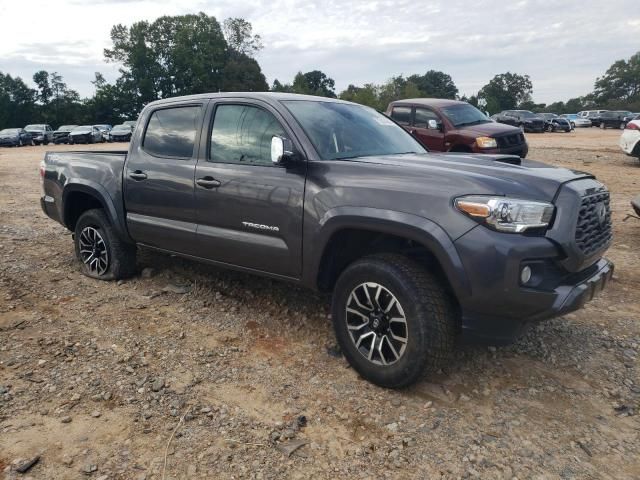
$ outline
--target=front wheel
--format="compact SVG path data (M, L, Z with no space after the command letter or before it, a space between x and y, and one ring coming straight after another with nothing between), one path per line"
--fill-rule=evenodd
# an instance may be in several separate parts
M414 383L425 370L435 370L447 359L454 346L456 318L451 299L438 279L415 262L401 255L393 254L381 254L365 257L353 263L342 273L335 286L332 302L332 320L338 342L345 356L354 369L364 378L380 386L390 388L402 388Z
M89 277L104 280L116 280L129 277L135 273L136 265L136 246L123 242L116 234L104 210L100 209L93 209L85 212L80 216L76 225L74 239L76 256L80 260L83 273Z
M619 129L624 130L626 128L626 124L625 122L621 122L619 126Z
M605 123L603 122L601 122L599 126L600 126L600 128L604 130L606 127Z

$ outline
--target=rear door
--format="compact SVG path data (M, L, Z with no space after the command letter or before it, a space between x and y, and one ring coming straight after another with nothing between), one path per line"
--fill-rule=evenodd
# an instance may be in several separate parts
M445 151L445 137L443 123L437 113L425 107L415 107L413 126L414 134L417 138L431 150L436 151Z
M292 166L272 165L270 154L271 140L275 134L296 141L281 115L269 105L258 101L221 99L211 103L208 124L208 142L202 142L203 148L196 169L197 240L198 256L219 262L298 279L301 271L303 201L306 170L306 163L302 161Z
M196 219L194 193L194 175L199 137L206 103L195 103L162 105L146 116L141 140L135 142L126 162L124 174L125 198L128 230L133 239L147 245L167 250L191 254L195 245Z

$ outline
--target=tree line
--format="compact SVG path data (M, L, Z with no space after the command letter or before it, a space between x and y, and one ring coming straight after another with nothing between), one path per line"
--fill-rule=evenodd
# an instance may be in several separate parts
M118 123L128 119L135 119L146 104L157 99L181 95L223 91L269 91L298 93L338 98L355 102L383 111L391 101L404 98L427 97L465 100L491 113L518 108L539 112L574 113L581 110L598 108L640 111L640 51L626 60L618 60L595 82L593 92L588 95L546 105L535 103L532 98L533 85L529 76L508 72L496 75L475 94L468 97L461 95L451 76L444 72L429 69L425 74L398 75L381 84L369 83L359 86L351 84L343 92L336 93L334 80L320 70L298 73L289 84L275 79L270 87L254 55L264 47L260 36L253 33L252 25L242 18L228 18L221 25L215 17L200 13L187 15L161 17L152 22L140 21L129 26L115 25L110 32L112 47L104 50L105 61L120 64L119 77L111 84L97 71L92 83L96 91L92 97L82 98L77 91L70 89L59 72L37 71L32 78L36 88L30 88L21 78L0 72L0 128L24 126L29 123L47 123L57 126L63 124Z

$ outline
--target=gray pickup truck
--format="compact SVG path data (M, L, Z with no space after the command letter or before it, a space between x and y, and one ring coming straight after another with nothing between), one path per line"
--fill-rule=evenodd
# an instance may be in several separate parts
M396 388L412 384L424 370L440 366L462 334L497 342L509 341L526 325L577 309L599 292L613 275L613 265L602 256L613 239L608 190L591 175L508 156L432 153L395 122L367 107L332 99L275 93L220 93L168 99L149 104L142 113L128 152L48 152L41 166L43 212L74 232L75 251L85 274L98 279L111 280L135 275L137 245L217 265L280 279L332 293L332 318L338 342L346 358L363 377L381 386Z

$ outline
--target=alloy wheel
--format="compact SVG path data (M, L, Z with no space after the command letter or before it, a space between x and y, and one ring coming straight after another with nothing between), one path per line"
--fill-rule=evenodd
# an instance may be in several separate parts
M106 273L109 267L109 257L106 243L98 230L91 226L87 226L81 231L79 239L80 253L81 260L87 267L91 273L100 276Z
M388 289L378 283L368 282L356 286L349 295L346 306L346 323L350 338L358 351L371 362L378 365L390 365L400 360L406 350L408 339L408 326L404 311L399 301Z

